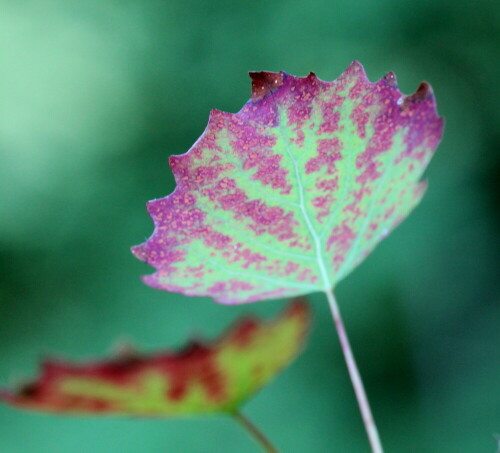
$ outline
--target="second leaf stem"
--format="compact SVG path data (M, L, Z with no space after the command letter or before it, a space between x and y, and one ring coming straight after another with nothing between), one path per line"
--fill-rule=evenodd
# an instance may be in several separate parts
M383 453L381 442L379 436L361 378L358 368L356 364L336 299L335 298L331 289L327 289L325 293L327 297L345 360L360 410L371 448L373 453Z
M266 453L279 453L278 451L270 441L250 420L244 415L238 411L233 414L236 421L238 421L243 428L248 432Z

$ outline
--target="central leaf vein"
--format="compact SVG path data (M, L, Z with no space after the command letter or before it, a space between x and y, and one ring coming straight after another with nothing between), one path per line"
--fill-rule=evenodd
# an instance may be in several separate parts
M299 194L299 206L303 217L310 235L312 237L315 247L316 255L316 259L323 283L323 291L330 291L330 281L322 253L321 246L321 240L313 225L305 205L305 194L304 187L302 183L301 174L298 162L293 155L289 147L290 140L283 126L283 116L287 115L281 115L282 117L279 123L279 130L285 145L285 151L293 166Z

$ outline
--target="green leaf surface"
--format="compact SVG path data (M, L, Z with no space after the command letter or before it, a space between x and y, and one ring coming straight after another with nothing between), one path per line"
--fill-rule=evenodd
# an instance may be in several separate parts
M192 295L207 295L222 303L242 303L328 290L352 271L410 212L422 198L426 185L420 179L441 138L443 123L437 114L434 97L430 86L424 82L413 95L405 96L398 89L394 74L390 73L376 83L369 82L361 65L355 62L334 82L322 82L314 74L301 78L284 73L252 72L252 98L236 115L213 109L205 132L185 155L171 156L170 163L177 185L173 193L165 198L149 202L148 210L155 224L154 233L148 241L132 250L135 255L156 268L156 273L143 278L146 283L157 288Z
M310 324L310 315L307 303L296 301L291 303L283 314L273 321L266 322L251 318L242 319L218 340L207 343L193 342L180 351L149 355L141 355L129 352L119 357L103 361L81 364L50 360L43 363L41 375L37 380L14 391L0 390L0 400L19 408L56 413L88 415L123 415L167 417L216 413L233 413L250 397L264 386L295 358L302 348Z

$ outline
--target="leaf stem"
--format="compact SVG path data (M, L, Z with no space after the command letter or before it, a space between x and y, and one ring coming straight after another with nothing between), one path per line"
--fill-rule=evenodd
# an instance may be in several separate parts
M371 448L373 453L383 453L382 447L378 432L370 407L357 365L355 360L343 322L337 302L331 289L329 287L325 292L328 300L340 342L342 350L360 410Z
M240 412L236 411L233 415L235 419L254 439L261 447L264 452L268 453L280 453L272 444L268 438L244 415Z

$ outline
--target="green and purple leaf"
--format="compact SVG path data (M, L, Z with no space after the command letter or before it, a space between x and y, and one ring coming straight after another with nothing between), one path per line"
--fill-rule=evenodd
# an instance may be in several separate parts
M289 305L284 313L274 321L265 322L250 318L243 319L219 339L209 343L191 343L182 351L150 355L141 355L130 353L114 359L84 364L74 364L63 361L47 361L43 363L41 375L37 380L14 391L0 391L0 400L15 407L48 412L72 414L155 416L164 417L216 413L232 413L257 391L263 387L296 357L303 346L310 322L310 313L306 303L297 301Z
M301 78L284 73L252 72L252 98L236 115L212 109L206 130L186 154L170 157L170 164L178 186L170 196L148 202L148 210L156 226L150 240L132 249L135 255L157 269L155 274L144 277L145 283L156 288L197 296L211 296L218 302L232 304L303 294L330 289L350 272L412 211L424 194L426 185L420 179L441 138L444 123L438 116L432 89L424 82L413 95L405 96L398 89L394 74L390 73L376 83L369 82L361 65L355 62L334 82L320 81L314 74Z

